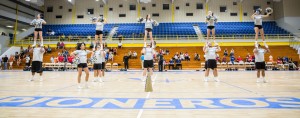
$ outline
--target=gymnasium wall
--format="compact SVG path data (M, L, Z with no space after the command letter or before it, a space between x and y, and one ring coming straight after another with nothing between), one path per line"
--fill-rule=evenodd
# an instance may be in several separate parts
M274 2L275 9L274 10L275 14L275 18L278 25L288 31L294 33L292 34L296 35L300 36L300 16L300 9L299 4L300 6L300 0L282 0L279 2Z
M137 0L108 0L108 3L105 5L101 0L97 1L93 0L75 0L75 6L65 0L45 0L45 18L49 24L69 24L71 23L84 24L90 23L90 17L93 16L105 15L109 22L114 23L129 23L136 22L136 18L138 17L138 8ZM250 17L253 12L253 6L259 6L264 9L268 6L273 7L273 0L244 0L241 4L239 1L241 0L209 0L208 5L208 10L213 11L220 21L251 21ZM205 19L206 9L205 0L175 0L174 5L174 22L186 22L199 21L203 22ZM151 17L160 22L172 22L172 5L171 0L152 0L152 2L146 4L144 3L140 3L140 16L144 17L148 14L158 13L160 15ZM94 9L94 15L87 15L87 9ZM226 6L228 9L224 12L220 12L220 6ZM203 7L202 9L196 9L197 3L202 3ZM163 4L169 4L169 10L163 10ZM129 10L129 5L136 5L136 10ZM53 7L53 12L46 12L48 6ZM84 15L84 18L77 18L77 15ZM274 20L274 16L268 18L265 20ZM237 16L231 16L230 13L237 13ZM120 14L126 14L126 17L119 17ZM61 15L63 18L56 18L56 15ZM240 15L240 8L244 9ZM187 16L187 12L193 15L191 16ZM232 4L237 1L237 6ZM72 12L67 11L72 8ZM245 12L248 16L243 16ZM59 9L60 5L64 8ZM155 7L151 6L155 3ZM141 10L144 6L145 10ZM268 1L270 4L266 5ZM179 9L175 8L179 7ZM107 12L103 11L107 10ZM122 5L122 7L119 6ZM109 10L112 9L112 11Z
M0 7L0 9L8 12L13 13L15 14L16 12L17 11L13 9L16 9L16 3L13 2L8 0L1 0ZM18 10L21 11L23 11L18 13L19 15L24 17L27 18L32 18L30 19L34 18L35 15L39 13L39 12L36 11L20 5L18 5ZM35 5L30 4L27 2L24 1L26 0L21 0L23 1L19 1L25 4L30 5L32 7L39 9L39 7Z

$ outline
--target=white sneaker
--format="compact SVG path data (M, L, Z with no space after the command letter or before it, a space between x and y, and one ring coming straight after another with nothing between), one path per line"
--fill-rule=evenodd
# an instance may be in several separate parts
M33 78L29 79L28 78L28 82L34 81L33 80Z
M259 83L260 82L260 78L257 78L256 82Z
M208 81L208 77L205 77L204 80L206 83Z
M41 76L39 80L41 83L43 80L43 78Z
M264 78L263 77L263 82L266 83L267 83L266 79Z
M99 78L98 80L101 84L103 82L102 79L103 78Z
M82 89L81 85L78 85L78 89Z
M95 78L94 77L93 82L97 82L99 80Z
M31 46L34 47L36 46L36 42L33 42L35 43Z
M88 84L86 82L85 87L85 88L89 88Z
M142 77L141 81L142 80L144 83L146 81L146 77Z
M221 81L216 77L213 79L217 82Z
M43 43L42 42L40 46L43 47Z

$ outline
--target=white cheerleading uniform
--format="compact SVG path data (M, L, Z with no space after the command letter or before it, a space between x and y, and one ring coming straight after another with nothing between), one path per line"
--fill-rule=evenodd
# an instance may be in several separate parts
M145 29L153 29L153 24L154 20L150 19L146 20L145 18L142 22L143 23L145 23Z
M144 48L145 52L144 57L144 68L152 68L153 66L153 50L154 52L153 48Z
M43 63L43 55L45 51L45 50L42 49L44 48L38 47L36 48L34 48L33 51L33 55L32 64L31 71L33 72L42 73L43 71L42 65Z
M88 50L77 50L73 52L75 53L74 54L78 56L79 58L79 62L78 67L81 68L86 68L87 66L87 57L88 53L92 52Z
M35 26L35 31L42 31L42 26L44 21L45 23L45 20L43 19L35 19L31 22L32 23L30 24Z
M256 69L265 69L266 64L265 66L265 60L264 55L266 52L266 50L264 49L257 49L257 53L254 53L255 59L255 63Z
M217 55L216 54L217 48L215 47L208 47L206 50L205 56L207 57L205 58L207 61L207 68L211 68L212 69L217 68L217 64L216 59Z

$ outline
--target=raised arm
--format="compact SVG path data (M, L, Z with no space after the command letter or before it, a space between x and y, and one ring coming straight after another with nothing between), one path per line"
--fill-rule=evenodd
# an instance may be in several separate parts
M270 13L265 14L267 15L262 15L263 18L269 17L270 15Z
M253 15L252 13L251 19L254 20L254 16L257 14L255 12Z
M45 26L46 22L45 19L44 21L43 19L42 24L44 24Z

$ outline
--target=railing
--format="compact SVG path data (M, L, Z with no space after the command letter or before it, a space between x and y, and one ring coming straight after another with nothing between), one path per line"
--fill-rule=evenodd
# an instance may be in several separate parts
M64 38L63 38L60 36L46 36L45 35L44 40L45 43L50 42L66 41L67 42L90 42L94 40L94 36L67 36ZM155 35L153 36L154 40L197 40L199 39L197 35ZM254 34L248 35L250 34L234 34L232 35L218 35L217 34L216 39L221 40L234 39L238 40L243 39L254 39L255 35ZM281 39L294 39L294 36L290 34L265 34L265 38L268 39L278 40ZM113 40L113 41L122 40L133 40L131 41L138 40L143 40L143 36L134 36L129 38L125 37L120 38L116 36L115 36L111 38L113 39L108 39L108 41ZM15 44L21 45L26 44L32 44L33 42L33 37L28 37L28 38L21 40L15 42ZM202 39L206 39L206 35L203 35ZM103 39L105 39L108 37L104 36L103 35Z

